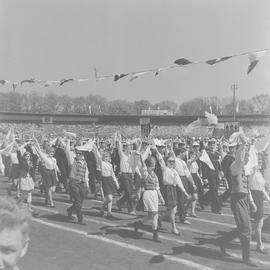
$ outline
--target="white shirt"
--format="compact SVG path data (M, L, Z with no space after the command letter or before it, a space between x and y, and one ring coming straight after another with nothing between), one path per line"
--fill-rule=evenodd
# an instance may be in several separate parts
M184 189L183 183L182 182L179 176L177 171L175 169L171 168L165 167L163 171L163 183L166 185L171 185L181 187L179 188Z
M120 157L120 171L123 173L132 173L133 171L132 172L132 167L134 167L133 163L135 162L134 158L132 154L128 155L123 152L118 151L121 153L119 153Z
M188 179L191 175L190 174L190 172L187 166L186 162L179 158L175 158L175 168L181 178L181 176L186 176Z
M13 152L9 154L10 159L12 164L19 164L18 158L17 157L17 153L15 152Z
M113 168L111 163L106 162L102 161L101 164L101 173L103 177L111 177L109 176L113 177L114 181L118 181L117 180L114 173Z
M55 169L59 171L58 167L57 166L56 159L53 157L51 157L44 153L40 153L43 163L46 168L46 169L51 170Z
M192 161L189 168L191 174L195 174L198 173L199 167L196 161Z
M250 190L254 190L263 191L265 188L265 184L266 182L262 174L260 173L262 172L256 171L255 173L248 177L249 185Z

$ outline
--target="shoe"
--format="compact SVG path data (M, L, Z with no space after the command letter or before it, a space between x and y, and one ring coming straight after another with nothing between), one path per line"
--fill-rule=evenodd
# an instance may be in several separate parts
M231 255L230 254L226 252L226 248L225 247L221 245L220 248L220 249L222 256L230 257Z
M256 251L260 253L266 255L270 253L266 250L266 249L262 247L263 248L257 248Z
M86 224L87 223L83 222L83 220L81 220L77 222L79 223L77 224L85 226Z
M102 216L102 218L105 214L105 212L102 208L102 210L100 210L100 216Z
M196 218L200 216L197 215L195 214L191 214L188 216Z
M134 211L129 212L130 215L136 215L136 212Z
M179 236L180 236L180 232L179 231L177 232L172 231L172 234Z
M50 208L55 208L55 205L49 205Z
M192 224L187 220L185 220L182 222L181 223L189 225Z
M142 222L141 221L138 221L134 222L134 226L133 224L134 228L134 230L137 234L139 228L142 224Z
M72 219L70 218L72 218L72 213L70 209L68 207L67 212L68 218Z
M257 267L257 264L252 261L253 260L248 259L246 260L244 260L243 263L249 266L253 267Z
M107 213L107 218L113 218L113 217L112 213Z

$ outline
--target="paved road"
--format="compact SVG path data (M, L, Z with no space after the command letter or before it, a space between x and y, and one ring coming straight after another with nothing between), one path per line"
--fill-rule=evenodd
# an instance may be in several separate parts
M66 210L70 203L66 194L55 194L56 207L52 209L44 206L44 199L37 189L33 197L33 202L35 213L32 227L30 248L26 257L21 261L20 266L22 270L42 269L59 270L82 270L86 269L99 270L109 269L114 270L135 269L194 269L199 270L234 269L252 269L241 263L241 253L239 240L235 240L229 247L228 251L231 256L226 258L221 256L216 240L217 237L235 227L232 215L228 204L223 209L224 216L213 214L207 209L202 212L198 212L200 218L189 218L191 225L177 224L181 233L180 237L170 234L170 226L169 222L164 222L164 229L160 234L161 243L152 242L151 224L144 226L143 230L137 233L133 232L132 223L138 218L115 210L113 219L109 219L99 216L99 208L102 202L90 198L85 201L83 210L85 215L86 227L67 221ZM259 266L255 269L270 269L270 256L256 253L256 242L251 242L252 256ZM8 179L1 177L0 182L0 195L7 195ZM267 232L263 236L266 247L270 250L270 236ZM270 204L265 204L265 213L270 215ZM146 214L142 212L138 212L140 217Z

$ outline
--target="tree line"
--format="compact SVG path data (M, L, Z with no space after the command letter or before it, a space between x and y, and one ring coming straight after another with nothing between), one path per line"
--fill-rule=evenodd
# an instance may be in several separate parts
M40 94L37 92L19 93L15 92L9 92L5 93L0 93L0 111L15 112L47 113L96 114L104 114L127 115L141 114L142 110L154 109L167 110L172 112L177 115L203 115L205 111L211 111L215 114L220 115L229 115L233 114L233 103L232 98L204 97L195 98L184 102L180 105L173 101L163 101L153 104L148 101L143 99L132 102L125 100L115 100L109 101L104 97L97 95L92 95L76 97L72 97L65 95L58 95L54 93L48 93L44 95ZM242 114L270 114L270 95L266 94L260 94L248 99L240 99L236 101L237 113Z

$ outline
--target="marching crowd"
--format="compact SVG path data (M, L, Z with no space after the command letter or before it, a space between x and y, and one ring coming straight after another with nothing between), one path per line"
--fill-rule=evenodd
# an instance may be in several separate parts
M244 264L254 265L250 259L250 243L252 230L250 220L250 212L254 222L254 228L257 244L257 251L265 254L266 250L263 245L261 236L264 216L263 209L263 201L270 201L268 190L269 172L269 144L259 152L254 147L255 138L248 139L243 132L237 132L232 135L229 140L210 138L182 138L162 140L154 138L143 138L125 139L118 131L110 138L103 139L96 137L89 139L77 139L74 133L66 132L61 136L39 140L33 136L24 141L16 139L15 134L16 130L11 130L6 139L2 143L0 153L0 170L11 180L9 195L14 191L18 203L27 202L29 211L33 211L31 207L33 190L37 185L44 196L44 205L54 208L54 192L60 191L70 194L71 205L67 210L67 216L72 219L75 212L79 224L84 225L82 209L83 201L90 193L104 202L100 210L100 215L109 218L113 217L112 211L113 203L121 212L125 208L130 215L136 215L136 211L146 211L148 215L132 224L137 232L148 219L152 221L153 241L159 241L158 233L163 221L169 220L171 224L171 233L175 235L181 235L175 222L177 216L182 224L190 224L188 216L197 217L198 206L201 210L210 205L212 212L218 215L222 215L222 206L224 202L230 201L237 228L224 237L218 239L222 254L226 257L226 243L236 237L240 239ZM160 204L165 206L167 211L160 213ZM221 193L220 185L225 187Z

